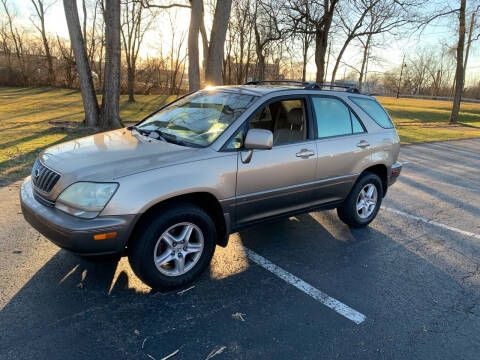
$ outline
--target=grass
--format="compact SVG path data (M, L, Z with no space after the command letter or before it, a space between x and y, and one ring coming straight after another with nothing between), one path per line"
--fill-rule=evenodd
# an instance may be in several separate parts
M12 182L28 175L33 162L39 151L51 145L90 134L92 131L80 126L83 119L83 108L80 93L74 90L43 88L22 88L0 87L0 185ZM397 127L402 143L411 143L480 137L480 104L462 104L460 115L461 124L454 126L448 125L451 103L440 101L378 97L380 101L390 113ZM128 103L126 95L121 97L120 114L123 121L127 123L139 120L166 102L171 101L174 97L163 95L138 95L136 103Z
M92 130L84 128L81 124L83 120L83 107L80 93L74 90L43 88L14 88L0 87L0 185L15 181L29 174L33 162L41 150L49 146L69 140L91 134ZM154 95L152 96L139 96L137 103L127 103L127 96L122 96L120 104L120 114L123 122L134 122L144 117L166 102L175 98L163 95Z
M404 144L434 141L450 140L480 137L480 104L462 104L459 116L459 125L448 125L452 102L431 100L382 97L377 98L387 110L394 121L402 142Z

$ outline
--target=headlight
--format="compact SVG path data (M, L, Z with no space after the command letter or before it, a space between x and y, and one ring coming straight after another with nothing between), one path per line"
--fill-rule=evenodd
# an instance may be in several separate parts
M78 182L71 185L61 193L56 202L56 208L72 215L84 218L94 218L100 213L111 198L118 187L118 183L104 183L82 182Z

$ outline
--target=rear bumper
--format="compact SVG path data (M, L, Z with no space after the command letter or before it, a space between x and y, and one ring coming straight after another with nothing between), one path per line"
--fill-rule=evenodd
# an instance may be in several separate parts
M392 165L389 176L388 177L388 186L389 186L393 185L396 181L401 172L403 165L402 163L396 162L396 163Z
M81 219L62 212L53 207L46 206L37 201L33 196L32 184L30 178L27 178L21 186L20 195L22 212L27 222L43 235L55 244L72 252L83 255L97 255L121 253L125 249L127 242L135 221L136 215L112 216L104 217L100 216L93 219ZM100 240L94 240L93 236L96 234L108 233L116 231L117 235L114 239Z

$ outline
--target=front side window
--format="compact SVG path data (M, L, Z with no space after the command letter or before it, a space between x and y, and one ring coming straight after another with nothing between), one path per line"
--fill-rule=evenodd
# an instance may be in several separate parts
M317 124L318 138L347 135L364 132L364 130L358 119L344 103L338 99L326 97L314 97L312 98Z
M276 146L294 143L305 140L307 136L306 116L305 103L303 99L288 100L276 101L264 107L251 118L248 122L248 129L264 129L273 132L273 145ZM243 148L243 141L246 134L246 128L242 127L232 139L226 144L225 149L230 150Z
M198 146L208 146L256 100L256 96L241 94L220 90L205 90L196 92L181 99L169 105L146 119L137 127L145 132L158 131L164 138L168 139L176 140Z
M393 128L393 124L390 119L388 115L381 105L377 101L373 99L364 98L356 97L350 97L351 100L360 107L364 111L379 125L384 128Z
M306 123L306 115L304 101L301 99L295 99L293 100L284 100L271 103L265 107L250 120L249 124L249 128L264 129L272 131L273 135L273 145L281 145L298 142L306 139L307 132Z

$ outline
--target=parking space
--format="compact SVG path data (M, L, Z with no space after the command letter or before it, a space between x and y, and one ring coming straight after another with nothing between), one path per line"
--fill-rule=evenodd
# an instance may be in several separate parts
M466 140L401 147L401 160L407 162L398 183L390 189L378 217L368 228L351 230L338 219L335 211L316 212L260 225L232 235L228 248L217 248L212 265L200 280L180 292L154 293L133 275L126 259L84 260L57 248L29 227L23 220L18 203L18 183L0 189L0 338L0 359L46 358L51 359L134 358L159 360L175 352L171 359L205 359L210 355L215 359L305 359L322 358L345 359L402 359L435 358L477 359L480 346L480 220L480 140Z

